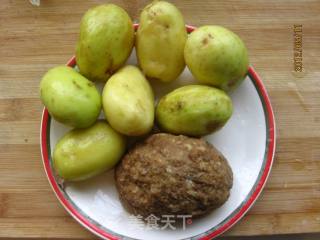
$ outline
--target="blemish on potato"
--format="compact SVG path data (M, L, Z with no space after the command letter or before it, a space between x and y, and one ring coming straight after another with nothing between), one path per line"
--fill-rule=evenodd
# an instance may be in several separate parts
M148 17L151 19L149 20L153 20L157 15L158 14L154 11L153 10L149 10L148 14L149 12Z
M219 128L220 127L220 123L216 121L211 121L207 123L206 128L209 132L211 132Z
M73 78L72 82L75 86L77 89L82 89L82 88Z
M178 101L176 104L176 108L178 111L181 110L184 106L184 102Z
M126 83L125 82L122 86L130 91L131 91L131 90L128 84Z
M95 85L91 82L89 82L86 84L90 87L93 87Z
M207 45L208 43L208 39L206 38L205 37L202 41L202 42L203 45Z
M229 84L227 84L229 88L230 88L236 84L238 80L238 78L233 78L235 79L231 79L228 83Z
M105 75L106 73L109 77L110 76L115 72L111 69L107 69L105 72Z

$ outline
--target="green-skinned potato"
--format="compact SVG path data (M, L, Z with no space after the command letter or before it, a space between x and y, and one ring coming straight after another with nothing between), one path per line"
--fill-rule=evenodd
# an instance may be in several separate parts
M244 79L248 70L248 57L247 50L242 40L236 34L225 28L218 26L204 26L197 29L190 34L185 46L184 54L186 63L195 78L201 83L217 87L227 91L235 89Z
M152 78L157 79L163 82L170 82L176 79L181 73L185 67L185 63L183 54L185 43L187 38L187 34L183 17L179 10L173 5L164 1L154 1L154 2L146 6L143 10L140 16L140 24L136 36L136 46L138 61L141 68L146 76Z
M114 72L124 64L129 56L132 50L134 42L134 31L131 19L125 10L113 4L105 4L90 9L86 12L81 21L80 34L77 44L76 51L76 60L81 74L93 81L106 81L110 76Z
M70 67L64 66L59 66L49 70L43 77L40 84L40 96L43 103L46 107L53 118L62 123L77 128L84 128L93 124L96 120L101 110L101 97L94 84Z
M111 77L107 82L103 90L102 99L105 116L112 127L120 133L130 136L139 136L148 133L152 128L154 120L154 95L151 86L142 73L137 67L129 65L122 68Z
M53 157L54 168L59 176L68 181L74 181L85 180L111 168L120 160L125 150L125 138L114 130L104 121L100 120L90 127L85 129L76 129L72 130L62 137L56 145L54 150Z
M228 120L231 116L233 111L232 102L228 95L223 91L219 89L207 86L199 85L189 85L177 89L162 97L159 102L156 109L156 119L160 129L173 134L181 134L191 136L197 136L195 137L206 135L221 128Z

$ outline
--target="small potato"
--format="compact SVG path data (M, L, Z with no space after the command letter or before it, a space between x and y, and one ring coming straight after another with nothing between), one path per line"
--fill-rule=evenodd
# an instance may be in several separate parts
M244 79L247 73L249 61L248 58L247 50L242 40L236 34L229 30L220 26L202 26L191 33L186 43L184 53L186 64L194 76L200 83L220 88L226 91L235 89Z
M76 49L76 60L81 73L89 79L93 81L106 81L111 75L114 72L122 66L130 55L134 44L134 31L131 19L124 9L114 4L104 4L90 9L86 12L81 21L80 33Z
M101 97L94 84L70 67L64 66L59 66L49 70L43 77L40 84L40 96L43 103L46 107L53 118L60 122L76 128L84 128L93 124L96 120L101 110Z
M145 77L137 67L128 65L122 68L111 77L107 82L103 90L103 107L106 118L112 127L122 134L133 136L139 136L148 133L152 128L154 120L154 97L152 89Z
M61 139L59 141L55 147L53 157L54 168L59 176L66 180L71 181L85 180L102 172L111 168L119 161L125 150L125 138L114 130L104 121L99 121L92 126L86 129L75 129L69 132Z
M173 4L163 1L155 1L144 8L140 16L140 24L136 36L136 47L138 60L141 68L147 77L154 78L164 82L169 82L175 80L181 73L185 67L184 57L183 54L185 43L187 38L187 34L183 17L179 10Z
M175 134L182 134L192 136L202 136L217 130L225 125L225 124L231 116L233 109L231 100L227 94L222 90L207 86L199 85L188 85L175 90L161 98L156 110L156 119L161 129L167 132Z

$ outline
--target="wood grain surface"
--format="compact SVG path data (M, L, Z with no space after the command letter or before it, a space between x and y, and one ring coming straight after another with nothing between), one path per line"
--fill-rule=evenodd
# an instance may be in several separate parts
M275 113L277 128L277 143L276 158L271 175L263 193L249 213L231 230L224 234L238 236L270 234L320 232L320 0L278 0L236 1L226 0L214 1L208 0L198 1L188 0L186 1L173 1L182 11L188 24L198 26L206 24L216 24L226 26L240 35L248 46L251 63L262 78L269 92ZM0 238L22 238L89 239L96 238L71 218L58 202L48 183L42 165L39 144L39 133L42 105L39 99L38 87L42 75L51 67L65 63L74 54L75 44L79 30L79 23L82 15L89 7L109 1L75 1L41 0L41 7L34 7L26 0L1 0L0 7ZM305 72L300 75L293 72L293 24L303 24L303 64ZM126 0L113 2L125 8L134 20L138 20L139 12L148 1Z

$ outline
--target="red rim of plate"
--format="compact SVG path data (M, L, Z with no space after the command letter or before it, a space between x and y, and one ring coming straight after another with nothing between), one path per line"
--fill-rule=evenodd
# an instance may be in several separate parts
M231 214L232 216L218 225L217 229L213 230L211 229L204 233L191 238L198 238L202 240L208 240L218 236L230 228L242 218L258 198L266 182L272 166L275 150L275 121L271 103L266 90L261 79L252 67L249 67L248 74L255 86L259 94L264 110L267 126L268 127L266 136L267 140L265 158L265 164L259 175L256 183L243 204L241 204L241 208L237 209L235 213ZM42 157L44 166L49 182L59 201L70 214L82 225L95 234L103 238L112 240L121 239L121 237L115 236L96 225L89 220L76 209L64 195L55 178L50 164L49 151L48 153L47 141L48 137L47 132L48 124L50 117L47 109L44 108L42 117L40 139ZM76 63L75 57L73 57L68 61L67 66L73 67ZM196 29L195 27L187 25L186 28L189 33ZM134 24L134 29L138 29L138 24Z

